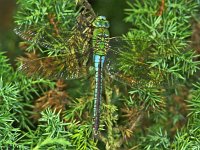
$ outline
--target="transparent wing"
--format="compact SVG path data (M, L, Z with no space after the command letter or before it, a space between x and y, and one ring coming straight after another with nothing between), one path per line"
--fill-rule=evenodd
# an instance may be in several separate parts
M79 2L79 4L81 7L82 8L80 13L76 19L77 21L77 23L74 28L77 30L78 30L84 33L86 32L90 32L88 33L92 32L90 31L86 28L91 27L92 22L94 21L97 16L96 15L93 9L90 4L89 4L87 0L81 0L83 1Z
M138 84L141 82L149 80L148 75L150 73L148 64L144 61L149 57L148 53L144 53L151 45L152 44L148 42L150 41L137 40L129 39L121 37L110 38L110 44L109 42L110 47L107 53L105 63L105 69L106 73L110 75L110 77L123 83L130 84L128 85Z
M91 24L93 20L94 20L96 16L92 8L88 2L86 1L88 0L83 0L81 3L80 8L79 6L80 11L77 17L76 16L76 21L74 25L71 29L67 28L63 28L63 26L58 24L56 24L54 16L49 19L50 20L47 24L43 26L38 29L38 27L30 26L25 26L15 27L14 32L25 40L30 41L31 44L34 45L41 47L44 47L49 49L58 50L59 52L66 53L74 51L84 52L88 50L88 48L89 42L92 36L92 29Z
M44 27L42 31L42 28L41 31L37 31L38 28L35 28L31 26L27 27L21 26L20 27L16 27L14 30L14 32L24 40L28 41L30 44L35 46L36 45L40 47L56 50L57 49L61 49L62 51L70 48L69 44L68 46L67 44L67 40L73 35L72 32L73 31L66 31L56 35L57 34L54 34L53 28L49 27Z
M27 54L28 58L22 57L19 58L19 60L22 64L18 69L18 71L22 72L29 76L34 76L38 77L38 76L46 78L55 79L61 79L59 78L66 79L74 79L86 76L89 74L91 64L91 60L89 52L84 54L74 54L58 56L47 57L37 58L37 56L33 54Z
M72 49L77 50L75 49L80 49L80 45L82 46L81 48L83 52L87 51L89 45L91 41L93 30L92 23L96 17L96 15L90 4L89 4L87 0L83 0L79 3L81 6L81 10L80 14L76 17L77 22L73 29L73 32L78 34L73 34L68 41L71 44L69 45L74 45L74 47L70 49Z

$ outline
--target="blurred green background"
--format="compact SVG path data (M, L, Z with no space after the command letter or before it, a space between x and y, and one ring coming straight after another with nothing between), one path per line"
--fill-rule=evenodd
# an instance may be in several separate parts
M14 60L19 53L19 50L17 50L17 46L16 41L17 39L13 31L13 16L15 12L16 6L16 1L14 0L0 0L0 52L6 52L6 54L9 58L11 63L14 64Z

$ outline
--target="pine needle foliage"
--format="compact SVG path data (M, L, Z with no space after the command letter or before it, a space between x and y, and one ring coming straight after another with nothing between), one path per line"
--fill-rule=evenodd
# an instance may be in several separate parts
M31 149L35 150L46 149L94 150L97 149L103 150L132 149L153 149L158 150L172 149L176 150L189 149L199 149L200 141L199 119L200 84L197 80L199 71L199 56L192 47L191 43L192 35L192 28L191 21L195 18L197 21L197 15L200 4L198 0L177 0L173 1L169 0L150 1L133 0L135 1L127 1L127 7L125 11L126 16L125 21L131 25L129 32L122 37L130 41L124 45L129 47L129 52L124 51L116 64L125 75L134 79L134 84L126 85L113 80L108 76L105 77L100 124L100 134L98 140L94 139L92 135L92 119L94 78L90 76L86 79L71 81L58 81L46 79L39 77L29 77L18 71L14 71L8 63L8 59L4 55L4 53L0 53L0 133L0 149ZM62 43L66 41L57 35L62 34L68 36L72 36L71 31L77 22L76 18L80 13L82 9L81 5L85 0L48 0L44 1L32 0L18 0L19 8L15 17L15 22L18 27L27 29L27 35L35 34L33 37L26 36L25 38L30 41L26 46L27 55L31 58L36 57L36 53L41 52L39 56L55 56L62 53L65 48ZM24 59L29 60L23 57L17 60ZM53 43L51 47L47 45ZM41 40L39 44L38 39Z
M39 79L36 81L27 78L18 72L14 72L14 71L8 63L8 59L4 56L4 53L0 53L1 68L0 79L0 99L1 115L2 113L1 120L1 135L0 144L2 149L25 149L24 145L22 145L18 144L19 140L23 138L22 130L25 130L33 127L34 126L31 121L29 117L31 113L30 110L32 107L32 103L33 93L38 96L41 90L41 88L39 91L39 87L41 87L41 85L45 85L49 87L53 87L53 83L52 83L47 80Z
M187 80L199 70L199 61L196 61L199 57L191 47L191 39L192 27L190 23L195 16L199 6L195 1L190 1L178 0L173 2L169 0L163 1L147 1L139 1L137 0L132 3L128 2L130 8L125 10L127 15L125 21L129 22L135 27L127 35L139 39L141 38L154 44L147 51L143 51L139 48L137 52L149 66L150 70L150 77L159 81L159 84L153 84L141 90L135 89L131 90L129 94L133 94L136 101L141 100L145 105L144 107L146 111L151 110L150 119L149 120L152 124L146 129L148 129L142 138L143 142L139 141L140 149L199 149L195 145L198 141L188 140L191 138L187 134L189 128L186 125L185 129L183 123L188 121L187 115L188 107L192 105L190 103L194 102L192 108L190 110L194 109L200 99L195 97L192 101L188 100L189 104L187 104L185 100L189 98L187 92L191 86L191 82ZM196 128L194 132L198 134L199 130ZM158 9L163 5L163 10ZM152 86L153 85L154 90L151 92ZM199 138L194 136L194 140ZM147 58L145 61L145 56L149 56ZM150 103L146 103L148 99ZM157 111L161 112L159 115ZM188 126L190 126L190 120ZM186 135L186 138L182 137ZM157 91L156 93L152 92ZM174 140L174 142L170 142Z

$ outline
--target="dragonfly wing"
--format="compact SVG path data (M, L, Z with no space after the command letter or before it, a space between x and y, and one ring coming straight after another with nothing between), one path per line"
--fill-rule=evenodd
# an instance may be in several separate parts
M63 51L63 50L68 49L67 45L66 44L66 39L68 39L72 36L72 32L68 31L68 32L66 31L56 35L54 32L53 28L47 27L42 27L41 30L38 31L38 28L34 28L33 26L26 27L22 26L18 27L17 26L14 30L14 32L24 40L28 41L30 44L40 48L44 48L51 49L55 50L59 48L60 49Z
M66 79L74 79L86 76L89 74L90 60L89 54L85 54L85 56L80 56L76 54L58 56L46 57L38 58L34 56L29 54L28 58L26 58L22 57L18 59L22 62L22 64L18 69L18 70L23 72L27 75L30 76L34 76L38 77L38 76L46 78L55 79L61 79L59 78Z
M63 30L57 34L54 33L54 29L49 26L50 27L44 27L40 30L38 32L38 28L35 28L30 26L26 28L21 26L14 29L14 32L18 35L24 40L28 41L33 48L35 46L41 49L45 48L48 49L52 50L58 53L69 53L82 52L82 53L88 50L88 46L92 35L91 32L92 32L90 28L84 29L87 31L81 31L85 28L83 27L77 27L82 25L75 25L73 29L69 31Z
M87 51L88 47L87 46L91 41L93 31L92 24L92 23L96 17L96 15L90 4L89 4L87 0L81 0L79 3L81 10L79 14L76 19L77 23L76 24L73 28L73 32L77 34L72 35L68 42L69 43L75 47L71 48L73 47L70 48L75 50L77 49L80 49L80 45L82 45L81 49L83 53L84 52Z
M49 19L49 22L38 28L38 26L24 26L16 27L13 31L23 39L30 42L33 46L36 46L40 48L44 47L50 49L57 50L58 52L65 53L74 53L74 51L84 52L88 50L88 47L87 47L92 36L92 29L91 24L96 17L96 16L91 6L87 1L88 0L81 0L79 8L81 9L76 17L73 27L70 26L66 28L65 26L59 24L55 24L56 16L53 16L53 18ZM52 25L51 20L52 19L54 19L54 25Z
M115 38L111 38L110 41L110 47L107 53L107 54L105 62L105 67L106 73L110 75L110 77L116 80L126 84L131 85L138 84L142 80L144 72L148 70L148 65L143 61L145 56L143 56L139 57L141 53L139 52L148 48L149 43L146 44L146 47L140 47L144 45L144 41L134 40L121 37L117 37ZM145 74L143 78L146 78Z
M77 18L77 27L83 29L84 31L84 28L88 28L86 27L91 26L91 24L96 18L97 17L92 7L88 1L86 0L82 0L79 2L80 8L81 6L81 11Z

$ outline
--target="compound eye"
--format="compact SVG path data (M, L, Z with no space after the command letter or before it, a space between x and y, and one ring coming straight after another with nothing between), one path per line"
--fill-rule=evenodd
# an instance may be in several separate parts
M106 20L105 16L100 16L101 21L102 20Z

